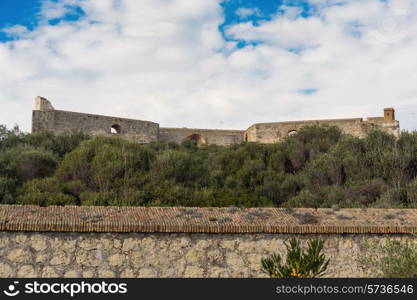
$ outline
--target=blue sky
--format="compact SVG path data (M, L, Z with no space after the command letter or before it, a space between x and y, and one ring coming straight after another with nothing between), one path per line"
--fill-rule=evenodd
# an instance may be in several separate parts
M40 11L41 5L41 1L34 0L30 1L20 0L2 0L0 14L0 27L11 26L17 24L21 24L26 26L32 28L36 25L36 16Z
M417 66L417 2L412 0L276 0L198 0L1 0L0 5L0 104L9 109L0 111L0 121L9 125L18 124L26 130L30 130L30 112L35 96L40 95L50 99L57 108L157 121L163 126L212 127L242 129L256 122L283 121L288 120L380 116L384 107L394 107L403 129L416 129L417 94L415 70Z
M220 3L225 15L224 21L219 27L219 31L224 32L224 27L244 21L250 21L256 24L262 21L268 20L279 11L279 7L284 4L291 6L302 8L301 16L308 17L312 7L308 1L300 0L290 1L252 0L226 0ZM9 26L20 25L27 27L31 31L38 25L41 18L40 14L42 9L42 4L43 0L2 0L0 12L0 28L11 27ZM63 20L76 21L84 15L83 10L77 7L69 13L59 18L49 21L50 24L55 24ZM243 16L236 13L241 8L256 10L256 13L248 16ZM9 36L5 32L0 32L0 41L6 41L11 40L15 37ZM58 0L51 0L54 2L58 2Z
M5 28L17 25L20 25L32 30L38 26L41 19L42 4L44 0L2 0L0 6L0 28ZM53 25L63 20L75 21L76 20L83 16L83 11L78 7L74 7L69 13L59 18L50 20L49 24ZM14 40L14 37L9 35L4 32L0 31L0 41ZM53 0L53 2L58 2L57 0Z

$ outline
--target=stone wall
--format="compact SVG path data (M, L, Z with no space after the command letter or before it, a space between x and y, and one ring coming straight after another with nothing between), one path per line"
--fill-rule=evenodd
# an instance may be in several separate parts
M1 232L0 237L0 277L267 277L261 270L261 259L273 253L285 255L286 251L283 242L294 235L276 234L213 234L121 233L63 233ZM356 261L365 250L365 241L373 240L382 243L387 239L395 238L404 242L413 238L407 235L313 235L295 235L305 243L306 239L318 237L324 240L324 254L331 260L326 277L374 277Z
M70 130L81 130L93 136L102 135L110 135L112 129L120 136L139 143L148 143L154 141L160 141L181 143L185 140L193 140L199 145L221 145L225 146L244 142L275 143L280 141L292 132L296 132L305 126L320 125L338 126L344 133L363 138L371 129L378 128L395 136L400 134L399 122L395 120L395 112L393 108L384 108L384 117L375 117L364 119L360 118L352 119L344 119L284 122L260 123L252 125L246 130L228 130L181 128L159 128L159 124L147 121L137 120L56 110L48 100L38 96L35 100L35 109L32 115L32 132L45 131L45 130L59 133Z
M48 207L0 205L0 277L266 277L261 271L261 259L273 253L285 255L284 241L292 237L299 238L304 245L308 239L317 238L324 240L324 253L331 260L327 277L376 277L358 263L358 259L370 250L365 246L371 241L382 244L389 239L396 239L404 243L417 243L417 209L339 209L221 208L143 207L100 207L52 206Z
M320 125L337 126L345 133L361 138L365 137L372 129L378 128L393 135L398 136L399 134L399 125L398 121L384 121L384 118L378 118L372 118L364 119L360 118L352 119L345 119L302 121L286 122L264 123L255 124L248 128L247 133L249 142L271 143L275 143L280 141L286 137L292 132L296 132L303 127L308 126Z
M374 127L379 128L379 129L395 136L398 137L400 133L400 128L399 121L395 120L386 120L385 118L379 117L371 117L366 119L369 123L373 124Z
M167 142L172 142L181 143L181 142L191 138L192 136L197 135L201 137L205 144L210 145L210 144L223 145L228 145L240 143L244 141L244 130L223 130L203 129L181 128L160 128L159 135L159 140Z
M147 143L158 140L159 124L151 122L145 121L105 116L89 114L55 110L46 111L34 110L32 117L32 132L44 131L46 130L57 134L67 131L76 130L80 130L86 133L94 136L101 135L112 135L112 127L114 131L113 135L117 135L139 143Z

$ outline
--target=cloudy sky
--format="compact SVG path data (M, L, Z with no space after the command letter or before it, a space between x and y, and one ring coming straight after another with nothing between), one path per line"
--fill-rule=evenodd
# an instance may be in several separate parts
M261 122L310 119L382 116L383 107L395 107L402 129L417 130L417 0L312 0L306 1L232 0L0 0L0 124L19 125L25 130L30 130L31 111L34 106L34 98L39 95L50 99L56 109L102 114L154 121L162 126L245 129L253 123Z

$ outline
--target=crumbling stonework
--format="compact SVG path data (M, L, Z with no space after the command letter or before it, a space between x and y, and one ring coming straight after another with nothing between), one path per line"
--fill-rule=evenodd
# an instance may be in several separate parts
M147 143L155 141L175 142L179 143L185 140L194 140L199 146L212 144L221 145L229 145L244 142L275 143L280 141L287 136L295 133L304 126L321 125L338 126L344 133L359 137L363 137L374 128L378 128L395 136L399 136L399 122L395 120L395 112L393 108L384 108L384 117L330 120L301 121L287 122L258 123L251 126L246 130L225 130L181 128L160 128L159 124L147 121L129 119L72 112L67 111L55 110L50 102L44 98L38 96L35 100L35 109L32 115L32 132L49 131L56 133L61 133L65 131L80 130L93 136L114 134L139 143Z
M397 136L399 135L399 122L394 120L389 121L385 121L383 117L379 118L373 118L363 119L359 118L353 119L326 120L306 121L285 122L271 123L261 123L252 125L247 131L247 141L252 142L271 143L275 143L280 141L291 133L295 133L303 127L306 126L321 125L336 126L340 128L345 134L349 134L361 138L365 137L371 130L377 128L381 130Z
M245 130L226 130L204 129L178 128L160 128L159 135L159 140L180 143L185 140L193 140L197 137L199 139L195 141L200 145L216 144L217 145L227 145L236 144L240 143L244 141ZM198 141L202 141L199 144Z
M94 136L103 135L119 135L133 141L140 143L147 143L158 140L159 128L159 124L146 121L97 115L64 111L53 109L52 105L46 99L37 97L35 109L32 114L32 132L49 131L56 133L61 133L67 131L82 131Z

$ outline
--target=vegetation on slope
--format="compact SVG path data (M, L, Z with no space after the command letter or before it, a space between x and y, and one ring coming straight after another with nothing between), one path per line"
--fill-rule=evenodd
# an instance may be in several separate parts
M165 143L137 144L115 137L103 137L91 138L79 132L66 133L56 136L48 132L31 134L24 134L17 128L9 129L0 125L0 203L8 203L50 205L126 205L153 206L228 206L341 207L417 207L417 132L403 132L399 139L380 131L372 131L364 140L342 134L337 127L306 127L281 143L275 144L244 143L228 147L218 146L207 146L199 148L190 141L179 144Z

